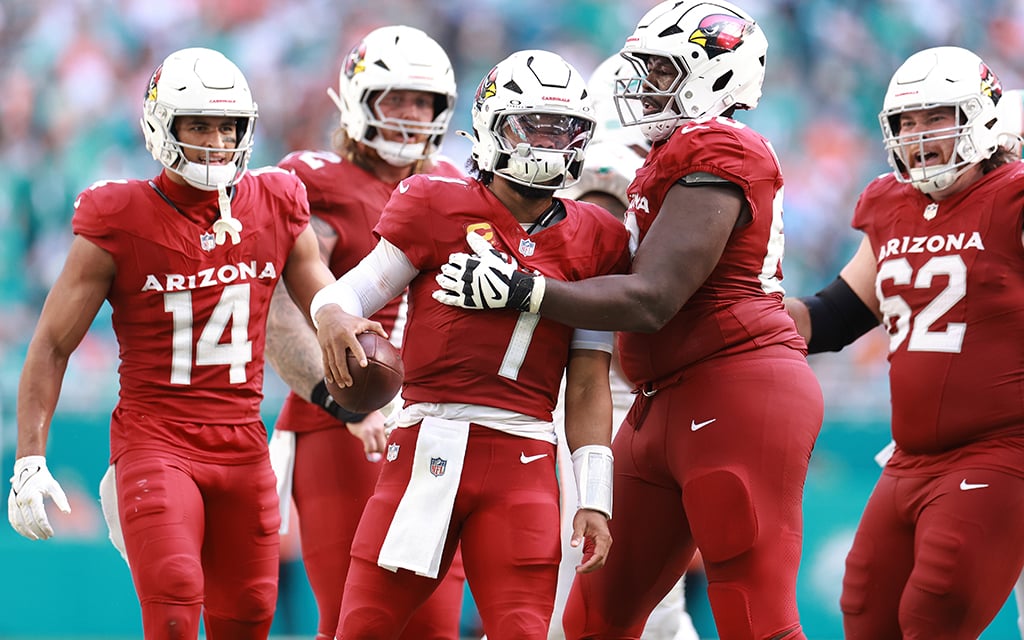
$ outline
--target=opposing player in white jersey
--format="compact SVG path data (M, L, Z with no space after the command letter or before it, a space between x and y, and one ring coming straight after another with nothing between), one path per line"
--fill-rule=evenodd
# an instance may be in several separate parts
M615 79L631 76L632 69L622 57L616 54L603 61L595 70L587 83L594 102L597 121L594 142L590 145L579 182L561 191L557 195L598 204L622 221L628 206L627 190L651 145L637 127L622 127L613 100ZM685 607L685 583L681 579L650 614L642 636L642 640L698 640L697 632ZM555 608L548 640L564 639L561 617L582 551L569 545L569 537L563 533L563 556L559 571L559 582ZM613 353L609 378L613 404L613 438L634 400L631 385L622 372L617 355ZM559 451L559 478L563 487L562 498L563 529L571 532L575 481L564 434L560 434ZM561 421L556 418L556 425L561 426Z

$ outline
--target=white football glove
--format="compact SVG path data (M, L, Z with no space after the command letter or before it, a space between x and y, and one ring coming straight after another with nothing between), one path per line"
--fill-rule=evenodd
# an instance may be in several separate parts
M8 502L8 515L11 526L20 534L32 540L47 539L53 536L53 530L48 520L44 506L44 497L49 496L63 513L70 513L71 509L64 492L47 468L44 456L35 455L20 457L15 461L13 478L9 479L12 485Z
M433 292L434 299L445 304L470 309L513 309L523 312L538 313L544 292L544 277L538 274L531 274L521 271L516 260L498 251L482 236L474 232L468 232L466 241L475 253L471 255L459 252L450 254L448 263L441 266L441 273L434 278L442 288Z

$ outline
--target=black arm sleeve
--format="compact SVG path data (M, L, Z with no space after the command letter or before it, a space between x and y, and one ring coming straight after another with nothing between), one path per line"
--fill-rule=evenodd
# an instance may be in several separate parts
M813 296L798 298L808 307L811 323L811 338L808 345L808 354L830 351L839 351L879 324L877 317L869 307L864 303L841 277L837 277L834 281Z
M354 412L347 410L335 401L327 389L325 380L321 380L313 389L311 395L310 402L320 407L341 422L353 424L363 421L368 415Z

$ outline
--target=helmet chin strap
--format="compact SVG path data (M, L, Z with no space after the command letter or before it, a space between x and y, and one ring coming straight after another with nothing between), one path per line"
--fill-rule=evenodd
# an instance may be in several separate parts
M429 141L421 143L406 143L389 141L381 139L374 141L371 145L376 151L379 157L391 166L401 168L428 157L427 148Z
M228 193L225 185L222 183L217 185L218 197L218 202L220 210L220 219L215 221L212 228L215 235L215 241L217 245L223 245L227 239L227 235L231 237L232 243L236 245L240 243L240 233L242 229L242 225L240 221L232 217L231 212L231 198Z
M228 183L236 178L237 168L233 162L223 165L215 165L196 163L185 160L178 173L192 186L203 191L217 191L220 214L220 218L214 222L212 229L215 235L215 243L222 246L230 235L233 244L239 244L241 239L240 234L243 224L237 219L232 217L231 208L231 197L228 192Z

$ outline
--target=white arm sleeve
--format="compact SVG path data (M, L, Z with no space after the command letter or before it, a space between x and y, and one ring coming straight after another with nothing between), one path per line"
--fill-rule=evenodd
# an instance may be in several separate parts
M402 293L419 271L399 248L382 238L372 251L357 265L341 277L338 281L323 288L315 295L310 308L311 317L315 319L317 311L327 304L337 304L348 313L368 318L390 301Z

